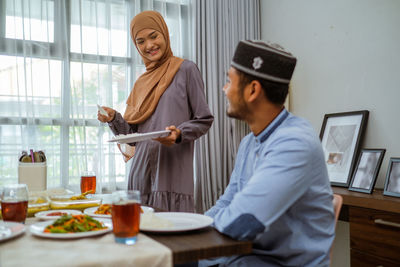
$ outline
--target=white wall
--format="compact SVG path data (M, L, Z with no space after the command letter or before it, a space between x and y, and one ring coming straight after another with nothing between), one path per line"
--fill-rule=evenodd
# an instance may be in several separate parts
M337 0L333 1L323 0L305 0L301 1L281 0L261 0L262 39L278 43L294 54L298 59L290 96L290 108L293 113L308 119L319 134L324 114L346 111L368 109L370 114L363 148L387 148L386 155L375 187L383 188L389 157L400 157L400 80L400 0Z
M389 159L391 157L400 157L400 108L398 103L400 99L400 0L338 0L334 1L322 0L305 0L301 1L283 0L261 0L262 39L278 43L297 56L298 62L293 79L292 90L290 94L290 108L293 113L309 120L319 134L324 114L365 109L371 111L364 142L361 148L387 148L386 154L378 178L376 188L383 188ZM341 223L338 227L338 242L348 241L342 233L348 233L348 225ZM344 257L342 264L348 264L348 247L340 246L344 249L340 255Z

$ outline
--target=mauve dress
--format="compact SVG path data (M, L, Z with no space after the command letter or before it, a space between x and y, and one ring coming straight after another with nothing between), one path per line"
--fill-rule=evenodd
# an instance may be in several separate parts
M174 125L181 130L181 138L180 142L170 147L165 146L154 140L150 140L136 143L136 147L132 162L127 188L141 191L141 203L167 211L194 212L194 190L193 167L194 140L205 134L211 126L214 119L205 100L204 87L200 72L193 62L184 60L170 85L161 97L153 114L144 122L140 124L128 124L123 118L120 113L116 113L115 119L108 124L114 134L143 133L164 130L166 126Z

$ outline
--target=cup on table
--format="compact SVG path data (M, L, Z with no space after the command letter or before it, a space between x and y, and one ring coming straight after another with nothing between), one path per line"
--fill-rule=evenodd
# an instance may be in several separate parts
M28 189L26 184L15 184L9 185L4 186L0 196L1 202L1 207L2 217L4 221L11 221L20 223L24 223L27 215L29 195L28 193Z
M112 217L113 231L115 238L115 242L130 245L135 244L139 232L140 216L140 192L136 190L127 190L125 191L117 191L112 194L112 212L111 210Z
M90 191L89 194L95 194L96 190L96 176L94 172L90 171L86 171L82 174L80 184L81 192L82 194L87 192Z

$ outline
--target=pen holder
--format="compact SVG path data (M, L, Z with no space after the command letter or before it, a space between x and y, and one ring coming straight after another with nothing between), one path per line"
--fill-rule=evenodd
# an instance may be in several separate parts
M19 162L18 169L18 183L23 184L27 184L29 191L42 191L47 189L47 167L46 162L30 163L25 163Z

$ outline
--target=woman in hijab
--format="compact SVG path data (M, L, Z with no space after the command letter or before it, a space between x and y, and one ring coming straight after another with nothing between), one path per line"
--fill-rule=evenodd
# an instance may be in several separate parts
M134 153L128 183L128 189L141 190L141 203L167 211L179 211L194 212L194 206L193 156L194 150L194 140L205 134L211 126L213 118L205 99L203 84L200 72L194 63L174 56L171 50L168 29L163 17L156 11L145 11L135 16L130 24L131 36L136 47L143 60L146 67L146 72L138 78L127 100L127 106L124 116L109 107L103 107L109 116L98 113L98 119L102 122L107 122L114 134L144 133L166 129L172 132L166 137L134 143ZM125 160L129 160L130 156L129 153L123 153Z

